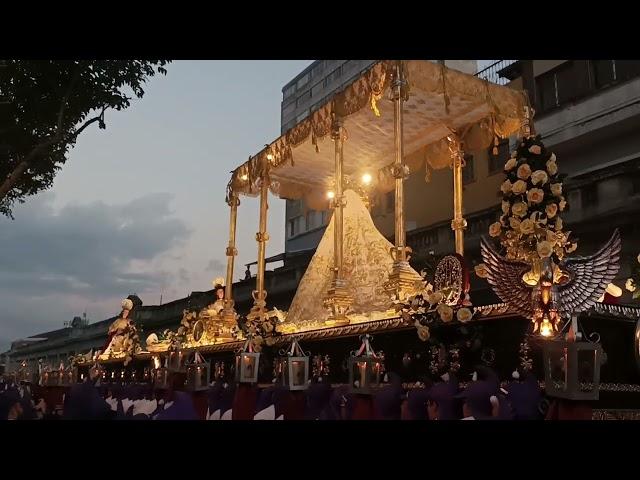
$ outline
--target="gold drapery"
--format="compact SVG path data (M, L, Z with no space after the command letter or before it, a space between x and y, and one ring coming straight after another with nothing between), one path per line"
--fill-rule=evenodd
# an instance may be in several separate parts
M333 175L333 153L327 140L331 129L332 112L345 119L345 129L349 138L345 152L345 174L349 176L360 175L365 169L377 179L376 190L385 192L393 189L393 179L389 168L393 161L393 105L388 99L393 61L379 61L333 98L233 172L228 188L245 195L256 196L259 192L257 183L262 159L268 151L274 155L271 192L279 197L293 199L304 198L312 208L325 209L327 205L324 196ZM423 169L426 163L433 169L445 168L450 165L446 136L453 130L466 133L461 137L467 151L488 148L496 136L504 138L518 131L523 123L524 97L520 91L503 86L495 85L471 75L466 74L423 60L404 61L411 94L405 105L405 162L413 172Z

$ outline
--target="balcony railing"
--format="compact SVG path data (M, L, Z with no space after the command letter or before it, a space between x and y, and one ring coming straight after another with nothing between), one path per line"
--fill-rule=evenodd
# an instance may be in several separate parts
M516 60L498 60L478 72L474 75L495 84L501 85L505 85L511 81L507 78L501 77L500 72L507 67L518 61Z

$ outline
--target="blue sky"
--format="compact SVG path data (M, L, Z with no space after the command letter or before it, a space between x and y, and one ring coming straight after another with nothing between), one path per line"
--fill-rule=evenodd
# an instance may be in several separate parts
M64 326L64 322L86 310L90 321L99 321L116 313L121 299L136 291L146 304L158 304L162 292L164 303L188 295L192 290L209 290L211 279L224 274L229 209L223 201L230 171L280 134L281 87L310 63L309 59L280 61L176 61L169 65L167 75L151 79L143 99L135 101L127 111L106 113L107 130L91 129L83 133L51 190L32 198L14 210L15 220L0 219L0 302L4 306L0 318L0 352L11 340ZM256 258L257 199L243 198L239 213L238 249L240 266ZM284 201L271 199L268 255L280 253L284 246ZM237 278L243 274L244 266L237 267Z

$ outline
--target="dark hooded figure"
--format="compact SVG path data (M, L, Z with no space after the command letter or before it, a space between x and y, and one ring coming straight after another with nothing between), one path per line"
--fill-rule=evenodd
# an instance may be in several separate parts
M493 413L493 406L491 398L496 397L497 391L495 383L487 380L477 380L468 384L465 390L455 397L460 398L464 401L462 409L463 411L463 420L485 420L494 418Z
M428 420L428 404L430 388L422 387L416 387L407 392L407 400L408 420Z
M18 420L22 419L23 410L22 405L22 400L18 391L12 388L8 388L1 393L0 394L0 420Z
M325 410L326 414L323 420L348 420L352 417L354 406L354 395L350 391L350 387L347 385L343 385L334 389L330 397L329 408Z
M403 397L403 390L401 377L397 374L393 372L389 374L389 384L383 387L376 395L374 401L376 416L377 419L390 420L399 420L401 415L401 408Z
M223 382L220 380L216 380L209 388L207 392L207 398L208 416L212 415L215 411L221 410L221 405L223 388ZM220 412L220 416L223 414Z
M541 415L538 407L542 399L542 393L537 380L535 376L529 372L521 372L517 370L513 374L513 380L507 384L505 389L508 393L508 395L514 414L514 419L519 420L531 420L540 419Z
M319 420L323 414L329 407L329 403L331 396L331 385L326 381L319 381L323 379L321 378L311 384L306 392L305 420Z
M111 418L111 409L109 405L100 395L98 389L95 385L99 376L99 370L92 368L87 379L83 383L77 384L72 386L65 398L63 418L66 420L105 420Z
M156 420L198 420L199 418L197 413L190 393L184 391L185 373L171 372L170 383L171 388L170 397L170 401L174 401L172 405L161 412L157 415Z
M433 385L427 394L427 411L429 420L453 420L457 419L455 404L456 404L454 396L457 391L457 380L455 383L455 389L450 380L446 382L440 382Z
M501 383L496 372L488 366L481 365L476 367L477 380L482 381L487 381L496 386L496 399L493 404L492 416L498 420L513 420L514 418L513 407L511 403L511 399L508 391L501 388Z

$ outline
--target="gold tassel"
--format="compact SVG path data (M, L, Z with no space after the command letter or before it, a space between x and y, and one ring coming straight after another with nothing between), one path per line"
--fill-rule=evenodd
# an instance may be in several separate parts
M370 102L371 108L373 112L376 117L380 117L381 115L379 110L377 106L377 102L382 98L382 95L377 95L374 93L371 94Z

